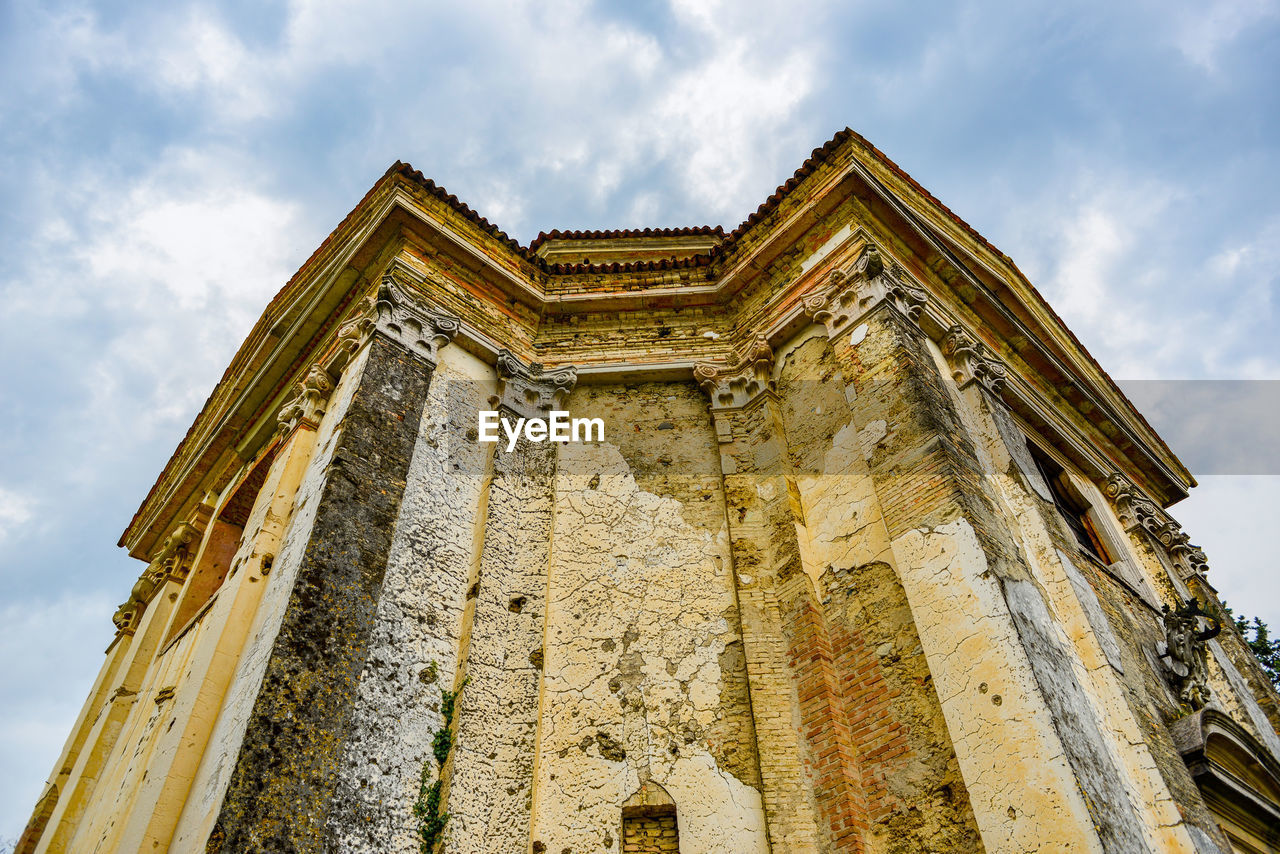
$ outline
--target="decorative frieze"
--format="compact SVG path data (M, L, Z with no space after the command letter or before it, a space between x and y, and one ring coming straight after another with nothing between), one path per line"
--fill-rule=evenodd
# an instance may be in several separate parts
M1203 611L1198 600L1193 598L1175 609L1170 609L1168 605L1163 606L1162 620L1166 637L1161 655L1169 664L1170 678L1179 702L1190 711L1196 711L1204 707L1212 698L1208 682L1207 643L1221 632L1221 626L1217 620ZM1202 628L1202 620L1208 620L1209 628Z
M849 271L833 271L821 289L803 298L802 303L805 311L814 321L825 325L829 339L834 338L852 327L871 309L882 302L887 302L916 324L927 299L927 292L914 284L901 266L891 260L887 263L877 247L869 242Z
M547 368L536 362L526 364L508 350L503 349L498 352L496 367L500 382L499 393L489 399L494 408L504 408L519 416L527 418L544 418L551 410L564 410L570 392L576 383L577 369L573 366L562 366Z
M750 345L728 364L704 362L695 366L694 373L695 379L708 396L718 438L721 443L732 441L731 424L717 414L728 411L742 409L774 389L772 375L774 356L767 338L762 334L757 334Z
M946 333L942 342L942 349L957 385L962 389L974 382L998 396L1006 386L1007 368L990 351L987 347L962 326L954 325Z
M1181 525L1122 474L1117 472L1109 476L1103 489L1113 504L1122 525L1128 532L1142 530L1164 546L1184 582L1195 576L1203 577L1208 570L1207 559L1202 549L1190 543L1188 535L1182 530Z

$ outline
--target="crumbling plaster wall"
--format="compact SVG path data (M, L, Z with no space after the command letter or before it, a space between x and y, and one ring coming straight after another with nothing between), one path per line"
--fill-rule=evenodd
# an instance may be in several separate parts
M848 717L858 785L866 813L866 851L909 852L950 847L972 851L983 848L921 643L895 565L895 558L866 459L887 435L887 423L878 420L860 427L851 416L848 397L856 392L845 383L823 329L815 325L778 350L775 371L804 526L805 568L810 574L816 609L824 622L841 688L839 699Z
M768 852L756 752L714 437L707 421L705 396L689 383L582 387L570 398L571 413L605 417L608 429L604 443L562 445L557 470L552 556L548 576L546 639L532 839L536 851L621 850L621 804L649 779L659 783L676 801L681 852Z

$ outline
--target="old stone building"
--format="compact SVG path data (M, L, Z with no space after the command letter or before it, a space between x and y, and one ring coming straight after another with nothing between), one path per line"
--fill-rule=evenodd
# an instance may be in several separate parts
M846 129L819 150L735 231L707 228L544 234L525 248L407 165L393 165L267 307L120 539L147 567L117 612L105 662L19 846L21 852L716 852L1280 852L1280 700L1232 625L1219 626L1205 559L1166 511L1195 480L1015 266L863 138ZM481 441L484 411L515 422L560 412L603 423L603 438Z

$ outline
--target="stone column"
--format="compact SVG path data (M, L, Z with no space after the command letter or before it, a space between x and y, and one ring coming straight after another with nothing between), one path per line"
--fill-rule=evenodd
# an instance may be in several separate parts
M166 714L178 723L159 731L145 778L128 810L128 819L116 844L119 850L151 850L170 842L229 684L278 552L294 500L314 447L316 431L335 384L325 367L317 363L302 377L277 416L277 443L262 483L246 521L244 531L213 605L191 627L173 626L169 633L179 630L195 636L189 651L171 647L165 655L181 656L182 677L174 687L173 701Z
M711 399L710 408L719 443L729 532L770 841L774 852L859 851L865 818L845 710L824 620L814 601L813 586L802 555L803 517L790 467L783 424L771 377L774 357L762 335L733 364L699 364L694 374Z
M114 660L112 685L88 731L66 779L66 787L49 817L46 828L52 828L34 850L40 852L75 851L72 841L85 831L84 821L91 818L89 807L95 797L103 794L101 774L124 764L109 759L121 749L120 736L124 732L145 677L162 641L174 601L190 568L194 549L209 509L203 506L191 521L178 523L132 589L128 600L118 608L113 618L118 634L108 653Z
M1075 707L1082 695L1040 589L996 507L973 440L962 421L931 346L918 323L927 294L869 243L848 271L833 274L826 287L805 299L806 310L826 328L839 368L850 387L849 405L856 427L879 438L868 446L868 465L889 534L895 561L938 694L986 850L1020 852L1048 846L1075 851L1150 851L1134 813L1123 790L1117 791L1109 757L1099 756L1095 717ZM1003 381L1003 367L975 349L968 377L991 388Z
M309 527L288 533L298 551L297 566L284 566L283 581L292 585L265 666L256 700L248 715L236 762L207 844L208 851L327 851L332 830L327 826L349 721L366 655L412 451L438 351L456 333L458 322L427 309L388 278L383 280L375 305L376 316L344 328L340 338L356 356L341 369L359 371L358 376L342 378L349 384L343 404L316 492ZM294 526L305 525L308 519L295 513ZM286 543L284 564L294 560Z
M522 851L529 844L542 663L546 588L551 542L557 444L530 441L522 437L512 451L507 452L504 436L495 447L491 481L483 498L483 545L470 591L470 618L464 629L455 743L446 769L446 806L450 815L444 851L480 854ZM504 349L496 362L501 389L490 405L513 424L519 418L546 418L552 409L564 409L577 375L574 367L545 368L537 363L527 365Z

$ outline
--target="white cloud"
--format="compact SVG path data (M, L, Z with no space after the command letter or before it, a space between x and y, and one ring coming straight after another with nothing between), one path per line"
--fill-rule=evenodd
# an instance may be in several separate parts
M35 515L36 500L32 497L0 486L0 544L33 519Z
M68 380L80 389L76 405L66 398L64 420L95 440L80 452L94 454L105 448L131 447L158 429L178 437L272 295L283 285L323 227L308 230L297 203L276 199L253 185L255 170L231 151L178 149L164 154L149 171L124 184L103 176L87 177L74 196L50 192L61 202L47 211L24 267L0 285L5 297L0 317L18 331L74 322L89 329L89 338L63 339L64 346L84 348L77 374ZM101 468L91 459L63 461L67 472L82 478ZM51 189L61 186L57 175L43 180Z
M1260 617L1274 628L1280 628L1280 574L1277 570L1275 553L1270 541L1270 529L1259 524L1258 512L1269 515L1270 509L1280 505L1280 476L1219 475L1198 477L1199 486L1192 491L1191 496L1170 509L1193 541L1205 549L1210 565L1209 578L1236 612Z
M1173 43L1186 58L1208 72L1217 72L1220 53L1226 49L1244 32L1280 14L1280 4L1272 0L1195 0L1181 4L1173 13Z

